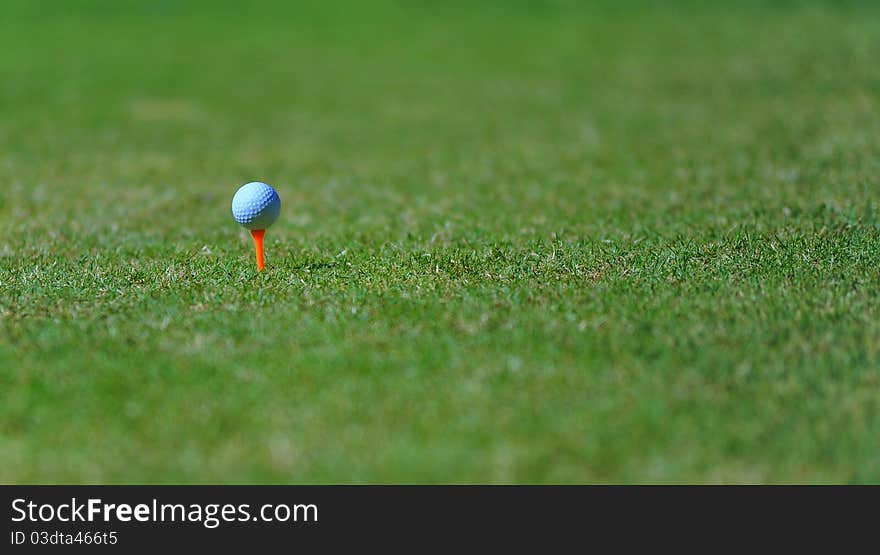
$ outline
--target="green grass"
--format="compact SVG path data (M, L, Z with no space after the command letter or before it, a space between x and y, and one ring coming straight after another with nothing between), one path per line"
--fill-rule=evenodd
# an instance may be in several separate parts
M880 61L880 11L870 2L611 3L583 7L581 2L388 2L289 6L285 2L245 9L236 2L6 2L0 17L0 483L671 482L880 482ZM228 213L235 187L256 178L276 185L283 200L283 216L267 235L267 271L255 274L250 243Z

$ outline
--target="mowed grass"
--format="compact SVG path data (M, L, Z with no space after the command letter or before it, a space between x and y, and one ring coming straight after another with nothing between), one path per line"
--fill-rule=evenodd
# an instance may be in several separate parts
M0 475L2 483L795 482L880 482L880 12L869 2L699 3L457 2L441 7L419 2L239 5L233 2L7 2L0 9ZM250 240L232 220L228 205L237 186L255 179L275 184L283 200L282 218L267 234L267 270L255 273Z

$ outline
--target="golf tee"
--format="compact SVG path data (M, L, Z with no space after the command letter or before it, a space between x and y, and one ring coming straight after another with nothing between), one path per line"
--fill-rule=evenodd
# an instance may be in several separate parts
M263 241L265 233L265 229L258 230L250 230L253 237L256 255L256 263L258 272L263 270L264 266L264 252Z

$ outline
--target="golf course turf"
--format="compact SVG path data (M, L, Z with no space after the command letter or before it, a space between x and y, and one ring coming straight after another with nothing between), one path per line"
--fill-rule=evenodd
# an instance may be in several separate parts
M873 2L400 2L350 3L129 2L5 0L0 18L0 483L289 483L880 482L880 11ZM281 219L266 233L266 270L255 272L251 238L232 218L229 201L240 184L256 180L274 185L282 199Z

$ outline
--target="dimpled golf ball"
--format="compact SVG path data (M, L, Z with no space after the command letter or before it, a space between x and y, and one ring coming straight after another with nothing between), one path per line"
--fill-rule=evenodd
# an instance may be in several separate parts
M267 184L260 182L252 182L244 185L238 189L233 198L231 207L233 216L239 224L248 229L253 230L266 229L276 221L280 213L281 203L280 198L274 188Z

